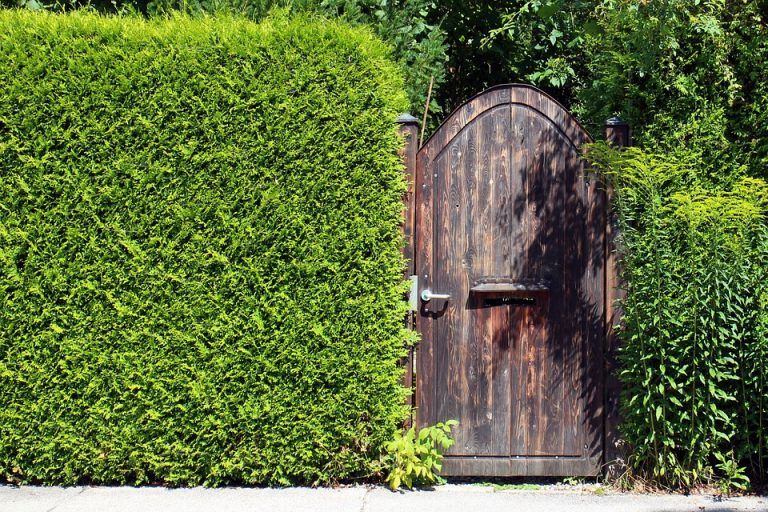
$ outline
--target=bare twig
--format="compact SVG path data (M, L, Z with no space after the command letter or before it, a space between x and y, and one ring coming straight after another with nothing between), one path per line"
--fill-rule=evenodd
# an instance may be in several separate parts
M430 79L427 96L425 104L425 107L423 115L421 132L419 144L419 148L423 145L424 133L425 135L426 121L430 103L434 80L434 75L432 75Z

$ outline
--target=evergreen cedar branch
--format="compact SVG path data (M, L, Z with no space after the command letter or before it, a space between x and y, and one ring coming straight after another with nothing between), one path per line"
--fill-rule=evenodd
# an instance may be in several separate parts
M0 477L14 482L189 485L325 483L379 472L378 455L406 415L398 365L405 343L400 222L404 181L394 118L408 107L401 76L386 47L367 31L338 22L279 17L256 24L235 18L115 18L83 13L60 15L4 10L0 14L0 330Z

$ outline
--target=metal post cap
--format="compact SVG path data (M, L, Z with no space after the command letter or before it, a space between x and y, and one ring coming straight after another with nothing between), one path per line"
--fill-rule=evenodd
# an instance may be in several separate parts
M613 116L605 121L605 126L628 126L628 123L618 116Z
M401 124L418 124L418 119L411 115L407 113L401 113L396 120L396 123Z

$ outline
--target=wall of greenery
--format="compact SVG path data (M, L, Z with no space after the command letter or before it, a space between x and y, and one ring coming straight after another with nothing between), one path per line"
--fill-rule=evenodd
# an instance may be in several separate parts
M766 347L768 260L768 192L764 180L768 175L766 60L768 52L768 5L765 1L719 2L613 0L600 2L593 16L600 35L585 37L586 80L577 93L576 109L596 129L607 116L619 114L632 124L635 145L643 149L619 153L600 148L591 154L617 190L616 208L623 237L620 244L622 275L627 290L623 331L623 432L631 447L630 474L661 485L678 487L719 480L724 487L768 482L768 429Z
M724 166L733 168L758 162L765 168L768 157L766 106L766 63L768 59L767 0L746 0L739 2L662 0L651 2L643 0L467 0L143 0L0 0L0 5L65 10L84 6L106 12L138 11L150 17L180 11L192 14L223 12L260 20L273 8L343 19L351 23L368 25L392 46L405 74L411 112L422 117L430 78L434 77L434 91L428 119L428 132L464 100L492 85L510 82L532 83L547 91L569 108L574 109L595 134L600 135L603 119L619 113L634 125L638 144L678 148L679 142L707 136L699 151L705 152L700 161L713 169ZM731 157L727 144L737 145Z
M371 32L341 23L278 16L257 24L235 18L144 20L138 17L106 18L91 14L54 15L24 11L0 11L0 282L0 478L16 482L74 483L263 484L320 483L370 475L379 471L379 454L406 414L399 361L409 338L401 323L404 315L400 221L404 182L394 119L408 106L401 76L386 47Z
M619 153L595 149L594 160L614 182L620 201L615 205L625 234L621 254L626 285L625 436L637 452L631 459L635 473L666 485L689 485L714 478L743 483L739 475L749 475L754 484L766 480L765 403L768 402L761 359L765 354L762 283L766 270L762 179L768 179L768 0L0 0L0 5L65 10L86 6L100 11L124 12L132 9L149 18L162 18L177 11L197 15L206 13L237 13L258 21L267 16L271 8L321 18L340 18L354 25L367 25L388 44L403 74L409 102L400 105L421 117L430 79L436 84L428 118L427 134L458 104L494 83L534 82L572 109L599 138L604 118L619 114L632 124L635 145L642 149ZM56 116L67 108L81 108L86 118L93 115L73 99L71 107L50 106L42 88L29 74L26 79L35 84L34 95L22 91L20 98L38 98L40 111ZM101 154L86 145L87 137L110 148L107 138L85 130L77 150L87 154ZM59 142L41 145L35 157L24 165L44 168L44 148L61 155ZM73 139L79 113L57 129ZM25 125L27 145L37 144L31 125ZM35 53L42 36L24 35ZM352 107L339 100L330 104L342 114ZM384 84L384 72L398 74L394 67L383 67L379 77ZM205 111L224 126L221 112ZM671 395L659 385L677 385ZM648 367L662 369L649 378ZM0 131L10 125L0 116ZM41 116L41 127L53 122ZM652 361L641 368L634 361ZM713 402L707 396L712 385Z
M280 10L296 13L343 20L350 24L368 26L392 47L394 59L400 64L401 71L405 76L410 112L423 113L430 81L434 81L435 91L439 90L445 79L446 44L444 31L430 21L430 14L435 4L432 0L0 0L0 6L50 10L56 12L85 8L104 13L140 13L148 17L161 16L181 12L192 16L210 14L237 15L256 21L262 20L273 10ZM431 111L439 114L442 110L433 95L430 107Z
M662 0L657 2L624 0L605 2L598 11L599 37L587 38L589 82L580 92L580 109L585 117L595 124L618 112L633 125L636 143L652 151L674 153L698 169L698 174L713 186L727 186L744 175L768 178L768 121L765 108L768 95L765 78L768 74L768 6L765 0L750 0L739 2Z
M712 189L697 169L671 155L659 156L633 147L620 152L598 144L588 152L595 166L605 174L613 188L620 235L618 242L622 277L628 293L623 301L621 364L623 434L630 447L628 477L646 479L660 486L689 487L702 483L719 482L725 490L768 481L768 297L768 184L757 178L741 178L728 189Z

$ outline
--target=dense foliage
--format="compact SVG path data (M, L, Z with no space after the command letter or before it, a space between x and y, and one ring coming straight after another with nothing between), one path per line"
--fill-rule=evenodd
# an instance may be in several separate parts
M768 90L768 3L764 0L744 0L739 2L662 0L650 2L639 0L602 0L595 16L599 29L596 36L587 38L588 68L586 87L580 91L580 111L595 127L610 115L619 114L633 125L636 143L654 152L672 152L698 170L698 174L713 186L728 186L745 174L763 178L768 177L768 118L766 114Z
M631 148L621 153L598 144L589 151L595 165L607 175L614 190L620 233L621 275L628 288L623 308L621 363L623 433L632 449L629 463L635 474L663 485L686 486L720 480L724 487L744 487L749 476L755 483L768 478L768 227L768 185L760 179L741 178L729 189L704 189L699 171L669 155L662 157Z
M340 18L351 24L369 26L393 48L393 55L400 64L405 77L411 112L422 114L430 82L434 77L435 89L439 88L445 77L446 46L444 32L436 25L429 21L429 14L435 3L431 0L0 0L0 5L50 9L56 11L85 7L108 13L137 11L149 16L161 16L176 12L182 12L190 15L211 14L240 15L255 21L261 20L273 10L278 9L303 14L312 14L329 18ZM439 104L433 98L430 109L434 112L440 112Z
M259 21L274 7L341 18L353 23L369 25L394 47L395 56L405 72L411 112L421 116L430 78L435 77L435 100L431 105L430 128L466 99L492 85L509 82L527 82L542 87L568 107L575 108L594 133L599 135L603 119L619 113L633 124L639 143L661 150L679 147L679 142L702 138L703 161L711 167L741 168L768 161L766 102L768 37L766 0L719 1L645 0L493 0L489 1L381 0L0 0L0 5L23 5L35 8L67 9L85 5L104 11L134 9L151 16L179 10L192 14L220 12L237 13ZM732 154L722 146L733 143L736 151Z
M511 82L532 83L552 94L565 104L570 105L585 75L585 36L596 27L592 17L595 0L497 0L485 1L444 0L436 3L432 18L446 32L448 48L448 78L440 93L440 102L450 111L468 98L493 85Z
M21 11L0 11L0 277L0 477L13 481L195 484L324 482L374 473L384 446L406 414L398 364L405 343L400 220L404 186L394 119L407 105L400 75L383 44L368 32L334 22L318 23L302 17L271 19L258 25L239 19L191 19L182 17L148 22L138 18L105 18L89 14L51 15Z
M756 483L768 481L768 388L766 375L768 306L767 194L764 182L753 179L768 177L768 90L766 86L768 74L768 4L763 0L686 2L677 0L602 0L594 13L599 35L586 38L587 70L585 85L579 92L579 109L594 128L609 115L620 114L632 124L635 143L646 150L621 153L597 150L593 155L618 190L616 206L623 235L621 251L624 281L629 292L624 304L624 435L631 445L633 473L665 485L686 486L718 477L726 485L743 485L746 474Z

